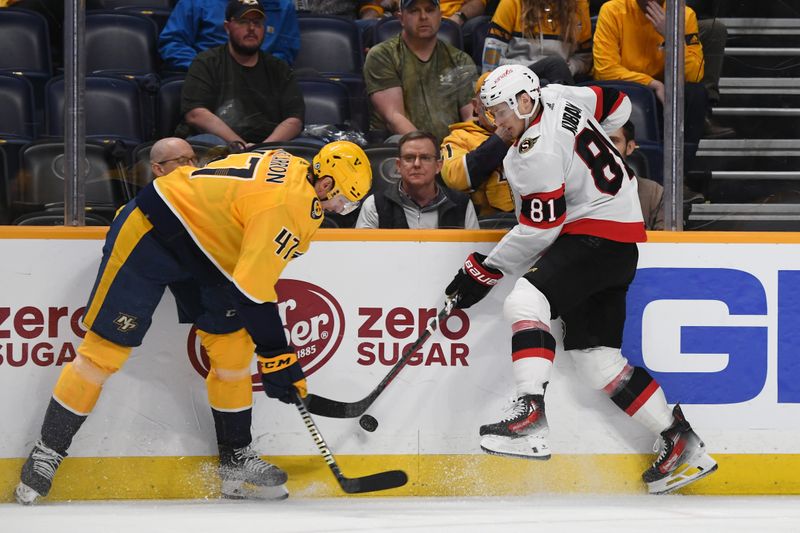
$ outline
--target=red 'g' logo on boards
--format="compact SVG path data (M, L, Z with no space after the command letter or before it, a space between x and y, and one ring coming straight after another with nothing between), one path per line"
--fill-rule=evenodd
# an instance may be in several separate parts
M284 330L290 345L296 353L306 376L311 375L325 364L333 356L341 342L345 326L344 314L337 300L328 292L320 287L304 281L287 279L281 279L276 285L279 313L284 324ZM187 349L189 360L197 372L205 379L210 369L210 363L205 350L201 345L193 326L187 340ZM263 388L259 374L253 374L252 378L254 391L262 391Z

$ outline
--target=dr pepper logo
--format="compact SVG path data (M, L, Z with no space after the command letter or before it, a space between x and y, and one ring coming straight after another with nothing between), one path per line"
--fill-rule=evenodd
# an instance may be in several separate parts
M276 285L279 312L287 339L297 355L306 376L311 375L320 368L333 356L341 342L345 327L344 313L337 300L327 291L316 285L301 280L281 279ZM187 349L190 362L197 372L205 378L210 370L210 363L205 350L201 345L193 327L189 334ZM260 376L255 372L252 377L254 391L263 390Z

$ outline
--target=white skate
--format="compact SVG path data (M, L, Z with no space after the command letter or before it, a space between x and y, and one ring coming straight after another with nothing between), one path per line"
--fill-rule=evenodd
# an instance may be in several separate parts
M684 416L678 404L673 409L674 423L662 433L653 450L660 454L653 464L642 476L651 494L667 494L696 481L716 471L718 467L717 463L706 451L704 443L691 428Z
M488 454L527 459L545 460L550 459L551 454L547 438L549 430L544 409L543 395L522 395L511 405L510 414L499 422L481 426L480 431L482 438L480 444L482 450Z

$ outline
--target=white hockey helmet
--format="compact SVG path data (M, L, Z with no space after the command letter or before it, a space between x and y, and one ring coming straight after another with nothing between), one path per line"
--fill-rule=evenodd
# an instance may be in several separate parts
M538 111L540 96L540 84L538 76L530 69L522 65L504 65L495 69L484 82L480 91L480 98L483 104L487 109L502 103L506 103L520 119L528 119ZM523 115L519 112L517 96L522 92L528 93L533 103L532 111Z

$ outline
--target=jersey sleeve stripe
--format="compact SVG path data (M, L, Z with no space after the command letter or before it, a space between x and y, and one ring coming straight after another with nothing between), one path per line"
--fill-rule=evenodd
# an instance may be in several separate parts
M589 86L594 91L596 98L596 102L594 114L594 117L599 123L601 120L603 105L603 92L601 87L595 86Z
M552 191L546 192L539 192L521 196L523 201L532 199L537 198L543 201L549 201L547 200L563 197L565 192L565 186L563 183L560 188Z
M594 117L598 122L602 122L616 111L620 106L626 97L625 94L615 89L595 86L589 87L594 91L597 100L594 113Z

